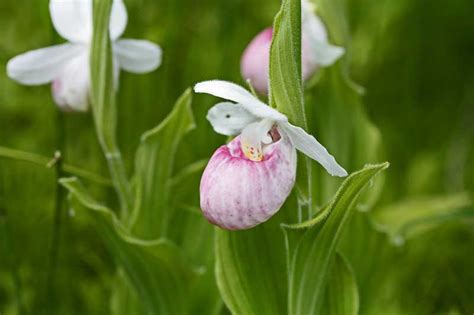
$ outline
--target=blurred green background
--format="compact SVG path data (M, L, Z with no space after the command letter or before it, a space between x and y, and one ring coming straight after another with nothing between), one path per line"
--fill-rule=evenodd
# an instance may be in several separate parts
M366 89L363 99L369 117L381 131L386 159L391 162L380 204L388 204L412 197L474 191L474 2L470 0L347 0L346 13L350 25L351 37L348 53L353 80ZM70 209L64 216L55 284L48 284L54 214L53 209L56 188L54 170L28 163L0 158L0 314L36 313L38 309L49 308L51 314L109 314L109 300L113 285L114 263L86 218ZM265 1L235 0L126 0L130 22L123 37L148 39L161 45L164 51L164 63L155 73L141 76L122 73L119 96L119 136L120 146L130 171L140 135L160 122L169 112L177 97L188 87L199 81L216 78L242 82L239 70L240 55L253 36L270 24L280 5L279 0ZM388 289L383 303L396 303L401 313L426 314L473 314L474 307L474 221L447 221L441 228L427 232L402 248L395 248L386 265L387 281L396 278L404 293L396 295ZM57 110L52 102L49 86L23 87L8 79L4 70L8 59L26 51L51 45L59 40L51 25L47 0L2 0L0 7L0 145L52 157L57 143ZM66 161L107 177L106 166L96 139L90 114L66 114L65 119ZM205 113L215 100L195 97L193 104L197 125L180 147L176 165L177 169L199 159L206 159L226 139L215 134L205 119ZM96 188L98 194L113 201L113 191L105 188ZM185 197L198 201L197 186L195 195ZM385 284L377 283L375 287L383 288Z

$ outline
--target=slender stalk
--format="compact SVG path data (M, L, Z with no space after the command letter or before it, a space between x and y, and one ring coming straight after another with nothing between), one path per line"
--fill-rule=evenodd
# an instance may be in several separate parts
M0 157L15 160L31 163L45 167L47 167L49 163L52 159L38 154L14 149L4 147L0 146ZM62 157L62 161L61 166L63 173L68 175L72 175L86 179L97 184L111 186L112 184L111 180L99 175L81 168L64 162L64 157Z
M125 220L129 218L130 210L133 206L132 201L132 193L126 173L125 168L121 154L118 150L113 151L109 151L104 147L104 153L108 164L111 177L113 183L118 195L122 210L121 217Z
M47 282L53 297L53 302L56 297L56 275L59 256L59 252L61 239L63 210L64 206L65 189L59 182L60 178L64 177L64 174L62 170L62 156L65 150L65 126L64 117L62 111L57 111L57 126L56 130L57 134L57 150L54 157L53 162L55 170L55 183L56 187L54 209L54 216L52 236L50 251L50 266L49 266Z
M94 28L90 58L91 94L92 108L97 135L108 164L111 177L121 205L121 217L124 222L129 218L130 212L133 206L133 195L121 154L117 144L116 134L117 120L116 95L116 83L114 80L114 69L112 51L112 47L109 35L110 14L112 6L112 0L95 0L93 7L93 22Z
M250 79L247 79L246 82L252 94L257 98L259 98L258 94L257 94L255 89L254 88Z
M307 178L307 182L308 188L307 186L308 191L307 196L307 218L305 219L309 220L312 218L313 214L313 191L312 170L312 160L307 157L305 158L306 162L306 170L308 175Z

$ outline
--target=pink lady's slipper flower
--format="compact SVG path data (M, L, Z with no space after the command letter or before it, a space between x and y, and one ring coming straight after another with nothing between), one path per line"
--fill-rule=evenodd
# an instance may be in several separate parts
M328 67L335 63L344 53L344 49L340 47L334 46L329 43L326 29L322 21L315 13L315 6L307 0L302 0L302 76L304 81L308 79L321 67ZM244 51L241 61L241 72L244 79L250 81L255 89L260 93L266 95L268 91L269 56L273 30L270 26L257 35L250 43Z
M53 24L57 32L69 42L63 44L31 51L13 58L8 62L7 71L9 77L25 85L40 85L52 82L52 91L54 100L60 109L67 111L87 111L88 105L90 80L89 75L89 57L93 32L92 11L93 0L50 0L50 12ZM110 35L113 45L116 86L118 86L118 80L119 68L134 73L146 73L154 70L161 64L161 49L154 43L143 40L126 39L118 40L126 28L127 20L127 14L125 6L122 0L114 0L110 21Z
M201 208L204 214L210 222L226 229L234 230L251 228L267 220L279 210L294 186L296 173L296 149L318 162L333 176L347 176L346 172L317 140L302 129L289 123L287 117L259 100L241 86L229 82L216 80L198 83L194 88L195 92L210 94L231 101L217 104L209 110L207 117L216 132L228 136L238 136L227 145L222 146L214 153L207 166L202 177L200 186Z

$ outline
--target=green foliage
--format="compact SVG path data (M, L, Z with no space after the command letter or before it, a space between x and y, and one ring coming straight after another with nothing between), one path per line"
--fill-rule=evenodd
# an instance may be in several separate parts
M218 230L216 234L216 276L223 300L232 313L253 315L254 314L287 314L287 270L285 256L284 239L278 223L282 221L282 212L273 218L269 222L250 230L233 232L229 231Z
M136 208L132 220L135 233L141 237L148 239L152 239L166 236L172 212L170 201L171 193L171 179L177 147L185 134L195 127L194 119L191 109L191 92L189 88L177 102L169 116L157 127L143 134L135 161Z
M301 25L301 1L295 0L286 0L282 2L281 7L274 20L273 29L273 37L270 51L269 72L269 91L270 105L277 108L281 112L288 116L289 120L296 125L306 129L308 128L305 110L302 77L302 47L301 40L302 36ZM298 164L298 182L297 184L299 196L299 206L301 210L306 209L311 201L311 165L312 161L309 158L301 156L306 162Z
M332 43L345 47L346 55L333 66L322 70L309 82L301 83L300 0L266 1L255 5L255 1L179 0L125 0L130 17L125 37L150 39L164 47L164 63L157 72L143 76L121 73L118 91L114 85L111 46L107 29L111 0L94 0L94 35L91 54L91 115L66 115L64 173L79 178L61 180L71 193L64 213L56 281L48 284L56 177L54 169L46 167L57 149L56 108L52 104L49 87L23 87L6 78L5 62L19 53L57 43L45 0L9 0L0 2L0 127L0 313L8 315L29 314L310 314L313 309L318 314L471 314L474 310L473 244L474 136L472 131L473 63L472 1L438 1L314 0ZM271 23L276 12L270 67L271 104L319 139L351 174L345 181L327 176L320 166L299 159L298 193L293 193L278 214L265 224L247 231L226 232L209 224L199 211L199 178L208 158L225 140L214 133L205 118L211 97L192 107L189 90L174 102L184 90L198 81L216 78L239 81L239 57L252 36ZM377 164L386 159L391 161L390 171L371 176L385 164L358 171L368 163Z
M341 186L334 199L328 207L328 215L322 226L314 226L314 222L310 222L285 226L287 242L287 250L289 257L289 314L311 314L323 311L325 288L330 285L327 281L327 277L334 265L336 247L342 232L350 217L361 191L376 174L388 167L388 163L378 165L369 166L358 172L354 173L347 178ZM335 299L330 293L339 294L331 291L326 298L330 300ZM351 313L356 311L351 309Z
M400 245L407 239L415 237L418 234L437 227L443 222L453 220L470 219L474 218L473 203L472 199L468 193L460 193L455 195L445 196L426 197L403 201L396 204L388 205L376 211L372 217L375 223L380 230L388 234L392 242Z
M109 36L110 13L112 5L112 0L94 0L93 13L93 22L94 28L90 58L91 95L90 95L98 139L104 149L113 153L117 150L116 137L116 123L117 111L113 63L111 51L111 42Z
M186 298L189 294L193 279L196 277L195 272L185 260L179 249L173 244L163 239L152 241L144 241L133 237L121 223L112 211L100 204L89 196L77 179L61 179L61 183L71 192L73 206L81 206L91 211L94 224L97 225L97 231L103 239L109 250L123 269L127 279L134 288L139 300L145 307L150 314L186 314Z
M280 10L275 18L273 28L273 36L270 54L269 77L270 75L270 96L271 100L270 104L289 117L290 121L299 126L306 128L306 118L304 110L302 82L301 76L301 1L291 0L284 0Z
M117 119L117 109L115 92L114 71L114 62L112 56L112 49L109 34L110 13L112 6L112 0L93 0L93 30L94 28L90 58L90 74L91 82L90 95L97 136L108 164L111 176L119 198L123 217L129 217L132 204L132 192L127 177L120 150L118 149L116 137Z
M357 286L355 276L349 264L341 254L336 254L335 261L328 275L327 283L328 283L325 294L325 300L321 309L324 312L331 315L355 315L359 313L359 295Z
M316 2L318 13L327 26L331 41L344 47L346 51L342 59L333 66L322 70L323 73L311 80L306 95L306 111L308 115L308 120L313 122L309 127L309 131L317 136L320 140L345 168L350 172L361 168L368 163L379 163L385 160L383 153L380 131L368 118L362 102L363 89L352 81L349 65L352 55L349 25L348 25L345 1L341 0L329 1L321 0ZM318 206L326 204L332 197L340 183L318 168L312 170L315 181L312 187L313 205ZM383 185L383 176L380 176L371 189L366 192L361 203L365 210L371 209L378 199Z

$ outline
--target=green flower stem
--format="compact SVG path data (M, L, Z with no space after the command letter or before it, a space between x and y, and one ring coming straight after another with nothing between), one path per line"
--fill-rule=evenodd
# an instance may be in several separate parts
M108 164L111 178L118 195L122 210L122 214L121 215L122 219L127 219L130 213L130 209L132 209L133 203L132 193L128 179L126 173L125 168L122 157L120 151L116 150L110 151L103 145L103 150Z
M121 219L125 221L129 218L130 213L133 206L133 196L131 186L128 178L120 151L117 144L116 133L117 121L116 94L116 88L114 80L114 71L111 42L109 36L109 28L110 14L112 6L112 0L94 0L93 13L94 28L90 60L91 86L91 102L97 136L103 152L106 158L109 167L110 175L119 199L121 207Z
M307 190L308 188L307 197L307 206L306 204L307 209L306 213L307 215L306 220L308 220L312 218L313 214L313 198L312 194L313 190L312 169L312 161L309 157L305 157L306 166L307 178Z
M59 258L63 220L63 213L65 197L65 189L59 182L60 178L64 177L64 174L62 170L62 160L65 149L65 143L66 139L65 130L65 120L62 111L57 111L56 118L56 145L57 151L55 152L53 160L49 163L50 167L54 167L55 171L55 190L54 213L51 242L50 247L50 257L46 282L49 288L48 292L50 296L47 298L55 301L58 299L58 294L56 282L57 267Z
M14 149L9 148L0 146L0 158L5 158L20 161L31 163L45 167L49 166L52 159L38 154ZM83 178L100 185L111 186L112 184L111 180L89 171L85 170L73 165L64 162L64 157L61 164L62 171L67 174L72 175Z

